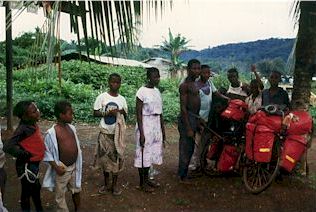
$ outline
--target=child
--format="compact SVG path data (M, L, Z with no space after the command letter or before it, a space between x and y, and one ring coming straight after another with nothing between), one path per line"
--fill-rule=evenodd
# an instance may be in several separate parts
M134 166L138 168L140 181L140 187L142 191L149 192L154 192L153 188L158 187L159 183L149 179L149 171L150 167L154 164L161 165L162 163L163 142L165 141L165 131L162 113L162 100L160 91L156 87L159 83L160 77L158 69L154 68L147 68L147 77L148 81L146 85L141 87L136 94L136 111L137 115L136 136L136 152L134 162Z
M39 165L44 156L45 148L44 141L37 123L40 117L40 112L34 102L30 101L20 101L14 108L13 114L21 119L19 125L15 131L13 137L8 141L4 147L4 151L8 153L17 158L16 162L16 166L17 174L21 182L22 189L21 192L21 205L22 211L30 211L30 198L32 197L34 205L37 211L43 211L40 195L40 191L41 187L38 176L39 169Z
M248 107L248 111L250 115L251 115L257 112L257 110L261 107L262 103L262 97L261 92L262 94L263 85L261 81L260 77L256 71L256 66L254 65L251 66L251 70L255 75L256 79L251 80L250 85L250 95L246 98L245 102L247 103Z
M227 77L230 83L228 90L226 95L232 99L240 99L244 101L245 99L248 95L249 91L249 87L247 84L240 82L238 72L236 68L232 68L227 71Z
M121 85L121 79L120 75L114 73L109 76L108 82L109 86L109 91L101 94L97 97L94 106L94 117L101 117L100 126L100 132L98 138L98 142L96 150L96 161L102 169L104 177L104 185L99 189L99 193L103 194L109 191L116 196L120 195L121 191L118 187L117 183L118 177L118 173L122 171L124 158L123 155L125 148L125 132L126 128L125 123L125 117L127 113L127 104L125 98L118 93ZM112 175L112 182L110 186L110 175Z
M76 130L74 126L70 124L73 120L73 110L71 104L66 101L60 101L55 104L54 113L57 119L57 123L47 131L45 138L45 144L46 148L44 160L50 164L46 172L43 182L43 187L48 187L51 191L55 186L55 199L57 206L57 211L69 211L66 203L65 194L68 188L72 193L72 198L76 212L80 209L80 196L82 172L82 155L78 138L76 134Z

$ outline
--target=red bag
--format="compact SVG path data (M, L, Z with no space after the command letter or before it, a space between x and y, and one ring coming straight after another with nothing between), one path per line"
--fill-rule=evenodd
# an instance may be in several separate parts
M219 160L217 164L217 169L221 172L228 172L233 170L235 166L239 156L239 153L236 146L228 145L224 145L223 150L220 156Z
M311 133L312 130L313 122L312 118L308 112L304 111L292 111L293 114L298 117L298 121L291 121L290 125L287 131L288 134L291 135L301 135L309 133Z
M289 172L293 171L292 170L300 159L306 149L307 140L305 136L299 135L289 135L291 136L287 136L285 141L283 147L280 166L282 167Z
M256 128L254 136L253 148L254 160L258 162L270 162L272 153L272 150L274 142L275 137L274 130L271 129L263 125L258 125Z
M248 122L246 125L246 143L245 152L247 156L250 160L253 160L253 147L254 135L256 127L256 124L250 123Z
M281 129L282 121L282 117L277 115L270 115L263 111L259 111L253 115L248 121L248 122L252 123L256 123L259 125L263 125L273 130L275 131L273 132L279 132Z
M244 101L237 99L235 99L230 101L228 106L221 114L221 116L228 119L232 119L238 121L244 119L248 106Z
M219 141L214 141L209 145L208 150L206 157L207 159L212 160L216 159L218 156L218 154L220 150L220 146Z

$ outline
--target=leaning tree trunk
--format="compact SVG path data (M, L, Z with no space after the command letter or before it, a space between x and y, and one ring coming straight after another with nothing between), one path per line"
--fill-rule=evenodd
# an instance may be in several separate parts
M305 106L309 106L310 102L311 83L313 74L315 73L316 55L316 2L310 1L300 1L300 9L299 28L297 38L297 42L295 52L295 60L294 81L292 99L292 106L294 109L301 106L302 102ZM295 104L300 102L301 104Z

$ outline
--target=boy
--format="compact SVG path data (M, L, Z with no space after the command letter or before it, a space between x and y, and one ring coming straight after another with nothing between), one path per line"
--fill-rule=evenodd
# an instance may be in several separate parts
M199 121L197 117L199 116L200 105L200 101L199 90L195 84L195 80L199 77L201 69L200 63L197 59L193 59L188 62L187 70L188 74L186 79L181 83L179 88L180 98L180 115L178 118L178 128L180 136L179 141L179 161L178 174L180 178L180 183L189 183L187 180L188 168L194 149L195 141L194 137L199 127Z
M100 132L98 138L98 142L96 150L96 160L102 169L104 177L104 185L99 189L99 193L103 194L109 191L114 195L117 196L121 194L121 190L117 186L118 173L123 170L123 154L125 147L125 132L126 128L125 123L125 117L127 113L127 104L125 98L118 93L121 85L121 78L119 74L114 73L109 76L108 82L109 86L109 91L101 94L97 97L94 106L94 117L101 117L100 125ZM112 182L110 186L110 175L112 175Z
M227 77L230 83L229 87L227 91L227 96L231 98L232 99L239 99L244 101L247 96L248 96L249 90L249 86L246 84L239 81L239 77L238 72L236 68L232 68L227 71Z
M57 206L57 211L69 211L67 205L65 197L65 192L69 189L72 193L72 198L76 212L80 209L80 196L82 172L82 155L78 138L76 134L76 129L71 123L73 120L73 110L71 104L66 101L60 101L55 104L54 113L57 119L57 123L47 131L45 138L45 144L46 148L44 160L50 164L47 170L43 182L43 187L48 187L52 192L52 188L55 188L55 198Z

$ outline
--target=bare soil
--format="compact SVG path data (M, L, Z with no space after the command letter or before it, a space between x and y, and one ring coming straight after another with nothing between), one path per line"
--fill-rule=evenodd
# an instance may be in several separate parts
M129 126L127 132L126 168L119 177L119 184L123 192L121 196L115 197L110 194L98 195L98 188L102 185L103 177L100 170L93 170L91 166L93 159L93 150L97 139L98 131L98 127L85 124L76 124L83 152L84 161L83 164L83 179L81 197L83 211L201 211L274 211L278 212L283 211L291 211L295 212L302 211L316 211L316 148L314 143L309 151L309 156L310 174L309 178L293 176L286 177L282 182L274 183L265 191L258 195L254 195L247 192L242 182L241 176L235 175L216 177L203 176L194 180L194 185L183 185L178 183L178 179L176 174L178 159L178 133L175 126L171 126L167 127L167 137L168 143L165 149L164 164L159 167L154 167L161 172L155 178L163 185L152 194L140 192L137 188L138 182L138 171L133 166L134 148L134 126ZM19 211L20 182L17 178L14 164L15 160L11 156L7 155L7 161L5 166L8 176L4 203L9 211ZM55 209L54 194L42 188L42 200L45 211L52 211ZM52 125L52 122L42 121L39 124L44 131ZM67 196L68 205L72 211L73 209L70 192ZM47 165L41 164L41 180ZM0 123L4 126L3 118Z

